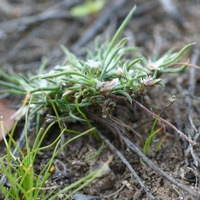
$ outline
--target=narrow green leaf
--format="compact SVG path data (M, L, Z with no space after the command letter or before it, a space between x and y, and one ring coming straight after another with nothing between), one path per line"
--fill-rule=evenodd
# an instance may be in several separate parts
M119 39L122 33L126 27L132 16L136 9L136 6L132 8L132 9L123 22L115 34L108 47L105 53L105 61L109 55L111 51L114 47ZM106 70L106 67L108 66L104 65L103 64L103 69L100 76L100 80L102 80L103 77Z
M148 152L150 145L155 134L159 132L161 130L155 130L155 127L158 121L160 116L158 115L155 119L153 125L152 125L150 133L148 138L146 139L143 149L144 154L146 155Z
M172 64L172 63L177 61L188 49L192 47L195 43L190 43L192 44L189 44L184 47L177 53L176 54L175 56L170 59L167 60L167 61L160 65L160 67L168 66L168 65Z

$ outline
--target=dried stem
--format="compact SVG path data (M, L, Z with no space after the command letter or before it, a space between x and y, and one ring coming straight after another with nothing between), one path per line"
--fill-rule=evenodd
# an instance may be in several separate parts
M126 137L124 135L123 139L127 146L133 151L148 165L154 170L170 182L182 189L192 196L195 197L199 196L197 191L192 189L185 185L180 182L177 181L166 173L154 163L153 163L151 159L150 159L142 153L142 151Z
M131 165L121 152L116 149L110 142L110 141L103 136L100 131L97 130L98 134L102 140L106 143L113 152L115 152L122 161L128 168L133 175L139 183L140 185L151 199L155 199L155 198L148 190L144 184L144 183L133 168L132 167Z
M194 145L196 145L196 142L192 140L181 131L177 129L174 125L169 122L161 117L160 116L158 120L163 123L167 125L176 131L177 133L191 144ZM149 114L151 116L155 118L159 116L158 115L154 113L145 107L140 103L134 99L131 100L135 103L141 108L147 112L147 114Z

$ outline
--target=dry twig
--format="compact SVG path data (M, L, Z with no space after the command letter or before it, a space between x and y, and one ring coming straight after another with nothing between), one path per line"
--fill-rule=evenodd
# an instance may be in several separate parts
M103 141L108 145L111 150L117 154L117 155L127 167L136 179L140 185L144 190L150 199L155 199L155 198L148 190L144 183L138 175L131 165L122 153L115 148L110 142L110 141L103 136L100 131L97 130L98 134Z
M158 120L163 123L167 125L173 129L182 137L186 140L193 145L196 145L196 142L192 140L181 131L176 128L176 127L166 120L160 117L159 118ZM137 101L134 99L131 100L135 103L141 108L146 111L146 113L155 118L158 116L159 115L157 115L145 107Z
M129 148L134 152L148 165L155 171L158 173L170 182L175 185L182 189L192 196L195 197L199 196L198 195L198 191L195 190L190 188L187 186L178 181L177 181L166 173L153 162L153 161L143 154L141 150L127 138L128 137L123 136L123 139L128 148Z

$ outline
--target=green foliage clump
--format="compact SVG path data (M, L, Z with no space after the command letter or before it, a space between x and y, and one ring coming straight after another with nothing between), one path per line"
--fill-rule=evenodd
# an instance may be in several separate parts
M169 66L178 61L181 56L192 44L186 46L178 52L174 53L169 51L159 59L153 62L151 62L143 56L133 56L138 55L138 49L135 47L127 47L127 38L120 39L120 37L127 24L131 18L136 8L133 8L117 31L112 40L102 45L97 43L96 48L93 52L89 52L87 56L87 60L81 60L64 47L62 48L67 58L65 62L61 65L58 65L48 72L39 69L39 74L30 78L17 75L11 79L11 78L2 71L2 76L13 83L7 83L3 81L0 81L0 85L3 85L7 87L7 92L21 94L30 94L31 98L30 97L33 110L33 114L42 109L51 106L53 102L65 117L72 120L84 121L87 119L81 109L87 108L91 106L101 105L113 95L120 95L126 98L132 104L132 98L136 96L146 88L158 84L164 84L160 76L163 73L179 72L185 69L187 66L182 66L178 68L169 68ZM127 53L130 58L126 58Z

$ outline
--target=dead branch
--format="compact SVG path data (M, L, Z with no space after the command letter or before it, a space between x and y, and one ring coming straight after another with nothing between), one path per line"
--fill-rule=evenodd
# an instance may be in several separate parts
M72 49L75 51L79 50L78 49L86 44L96 36L105 26L113 16L114 14L114 18L117 18L117 16L115 12L119 10L129 1L126 0L122 0L117 3L111 6L108 6L106 10L105 8L104 10L93 25L89 28L77 42L73 45ZM159 2L153 1L151 1L143 4L137 7L137 9L134 15L135 16L139 16L145 13L147 13L151 10L159 6ZM125 13L124 13L125 15L127 14Z
M3 34L8 34L14 32L21 32L25 31L28 27L38 24L39 24L47 20L64 19L73 20L75 19L68 11L62 10L56 9L58 10L48 10L38 14L32 16L28 16L22 17L4 22L0 24L0 29L5 33ZM80 22L82 20L80 19L76 19L76 20Z
M164 10L173 18L177 25L181 27L182 28L186 27L185 26L185 23L184 18L180 11L178 9L176 5L174 0L160 0L161 5L162 5Z
M197 145L195 144L197 143L192 140L181 131L176 128L176 127L166 120L161 117L160 116L158 120L163 123L167 125L177 132L182 137L186 140L193 145ZM134 99L131 100L135 103L141 108L146 111L146 113L155 118L159 116L158 115L154 113L145 107L137 101Z
M177 181L166 173L153 162L153 161L143 154L141 150L127 138L128 137L123 136L123 139L128 148L129 148L134 152L148 165L155 171L158 173L170 182L175 185L182 189L192 196L195 197L197 197L199 192L181 183L182 182Z
M138 175L131 165L121 152L116 149L110 142L110 141L103 136L99 130L97 130L98 134L100 137L108 146L113 152L117 154L117 155L127 167L136 179L140 185L144 190L150 199L156 199L148 190L144 183Z
M189 95L187 99L187 115L189 126L190 128L187 129L188 135L191 135L191 131L192 132L194 133L193 140L196 141L199 139L200 135L199 131L200 127L198 128L196 127L194 122L192 118L192 115L194 111L193 106L193 100L190 96L194 96L196 85L196 68L190 68L189 81L189 85L188 89ZM190 154L191 155L193 159L194 163L195 166L198 167L200 163L200 159L197 153L195 153L195 151L192 145L189 145L187 149L185 151L186 158L188 158ZM198 49L194 49L191 60L191 63L194 65L198 62L200 53L200 50ZM192 131L191 130L192 128Z

